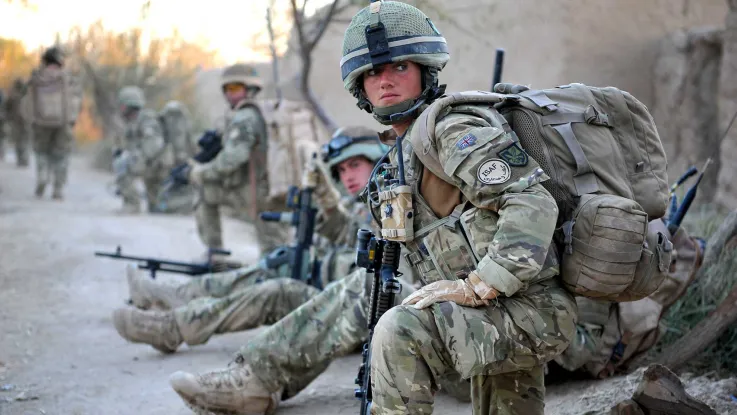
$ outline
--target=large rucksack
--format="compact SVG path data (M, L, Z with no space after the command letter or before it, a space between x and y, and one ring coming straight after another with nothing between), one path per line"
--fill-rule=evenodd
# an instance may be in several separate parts
M447 107L464 105L483 106L486 120L490 125L507 131L540 166L551 179L542 184L554 196L559 208L558 229L556 240L561 252L561 276L565 286L575 294L610 301L633 301L649 295L658 288L668 268L672 245L665 234L656 231L648 232L648 221L665 215L668 198L665 154L653 120L646 107L631 95L614 87L596 88L577 83L546 90L530 90L523 86L500 84L495 92L473 91L457 93L438 99L418 118L419 134L411 134L414 148L425 150L415 152L426 167L440 178L450 181L432 152L428 152L424 136L433 134L436 118L447 111Z
M31 88L30 98L31 108L31 119L34 124L49 127L60 127L68 125L75 121L81 106L81 91L77 84L72 82L70 75L60 68L47 68L33 71L29 84Z
M299 186L301 182L302 171L311 154L319 149L319 145L329 136L324 130L315 116L305 103L294 101L282 100L277 107L275 101L265 101L261 106L261 110L267 125L268 139L268 151L267 155L270 199L280 199L286 197L290 186Z

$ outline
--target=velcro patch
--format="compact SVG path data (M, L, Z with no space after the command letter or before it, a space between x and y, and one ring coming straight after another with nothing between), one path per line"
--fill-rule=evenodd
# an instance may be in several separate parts
M475 136L471 133L467 133L467 134L457 141L456 146L459 150L463 150L477 143L477 137Z
M516 142L500 151L496 154L512 166L518 167L522 167L527 165L529 161L529 157L525 151L521 148L517 142Z
M498 159L490 159L485 161L478 167L477 174L478 180L484 184L491 185L501 184L507 182L511 177L511 167L504 160Z

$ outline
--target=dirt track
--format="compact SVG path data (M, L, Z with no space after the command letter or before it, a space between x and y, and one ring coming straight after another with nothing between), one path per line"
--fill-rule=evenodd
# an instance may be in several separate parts
M119 216L114 213L120 202L105 190L112 178L107 174L90 170L86 160L74 158L66 200L60 204L47 198L39 201L32 196L33 170L18 170L8 162L0 162L0 414L126 415L133 414L180 415L191 414L167 383L168 375L177 370L197 372L226 366L235 351L259 330L216 337L206 345L190 348L185 346L174 355L163 355L147 346L127 343L118 336L111 323L111 310L122 305L127 293L124 275L124 263L92 256L94 250L113 250L119 243L127 253L188 260L200 254L202 248L196 236L194 221L192 217L152 215ZM352 397L353 381L360 358L353 355L338 360L299 396L282 404L278 414L357 414L358 402ZM548 414L574 414L607 409L617 399L630 393L635 380L622 379L608 383L580 383L548 388ZM229 219L225 227L225 242L239 259L253 261L259 253L251 242L252 227ZM737 384L733 381L717 389L714 399L725 404L723 413L737 413L737 405L729 403L728 393L737 393ZM470 413L469 406L439 395L436 413ZM162 274L160 278L181 278Z

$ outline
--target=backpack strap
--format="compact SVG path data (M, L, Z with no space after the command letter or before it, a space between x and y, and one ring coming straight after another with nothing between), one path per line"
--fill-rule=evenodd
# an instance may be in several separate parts
M577 196L597 193L600 189L596 180L595 174L572 128L572 123L585 123L604 126L609 126L607 115L598 112L593 106L589 106L584 112L573 112L561 110L555 101L550 100L544 92L539 90L526 90L516 94L527 99L522 101L523 106L530 107L529 101L533 103L536 108L531 108L539 113L543 113L541 120L543 125L550 125L563 139L576 164L576 172L573 178Z

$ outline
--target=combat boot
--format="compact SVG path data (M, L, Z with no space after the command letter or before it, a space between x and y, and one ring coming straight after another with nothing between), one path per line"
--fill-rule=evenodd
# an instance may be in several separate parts
M36 187L35 188L35 196L38 198L42 198L45 190L45 184L43 183L37 183Z
M255 377L249 364L245 363L244 358L239 355L236 359L227 369L196 375L183 372L177 372L170 376L170 385L196 414L268 415L274 413L281 399L283 388L272 393Z
M62 190L58 188L54 188L53 191L52 195L52 199L58 200L61 201L64 199Z
M130 304L140 309L145 310L151 309L168 310L178 307L187 303L186 299L180 297L177 293L176 287L166 284L158 282L138 272L134 266L129 264L126 269L127 280L129 289L130 300Z
M163 353L173 353L183 341L176 322L172 314L167 312L155 311L143 311L133 308L116 309L113 313L113 322L116 329L120 336L133 343L145 343L150 345Z

